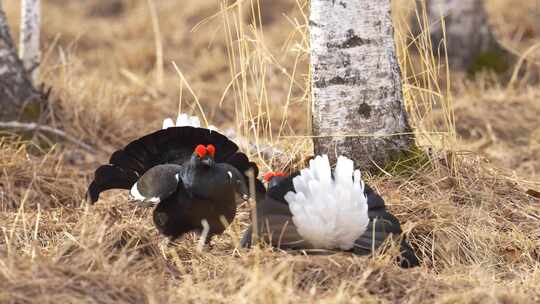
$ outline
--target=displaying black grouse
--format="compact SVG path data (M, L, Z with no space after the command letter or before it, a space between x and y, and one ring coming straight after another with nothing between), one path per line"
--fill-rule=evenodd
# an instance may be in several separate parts
M268 189L266 193L258 191L257 196L257 219L259 235L265 242L279 248L292 250L307 249L319 249L303 237L293 218L293 213L286 199L288 192L295 192L294 178L300 175L299 171L287 176L281 172L271 172L266 174L264 178L268 185ZM397 238L402 232L399 220L386 210L385 202L370 186L364 185L363 192L367 201L367 214L369 222L359 237L355 238L354 242L349 250L359 255L368 255L381 246L386 239L392 235ZM401 240L400 248L401 254L399 262L402 267L412 267L417 266L419 262L412 249L405 240ZM248 226L241 241L243 247L251 246L252 226ZM319 226L330 225L323 222L315 224ZM320 230L313 232L320 234ZM344 229L349 229L346 224ZM345 224L340 222L336 225ZM295 184L300 188L300 184Z
M248 169L253 169L256 177L258 167L247 159L246 155L238 151L238 146L221 133L208 129L186 126L182 127L171 127L154 132L131 142L125 147L113 153L108 164L100 166L95 172L94 179L89 186L87 194L90 202L95 204L101 192L111 189L129 189L133 199L147 205L157 205L153 212L153 218L155 225L160 232L172 240L189 231L202 231L204 220L209 224L208 241L213 235L222 233L226 228L224 224L233 222L236 212L236 194L240 194L244 200L249 196L245 173ZM258 188L265 188L259 183Z

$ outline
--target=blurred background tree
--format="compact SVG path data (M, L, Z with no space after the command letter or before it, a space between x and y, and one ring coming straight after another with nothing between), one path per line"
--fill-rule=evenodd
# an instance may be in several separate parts
M432 44L435 52L442 55L446 49L450 67L465 70L472 74L484 69L500 73L507 71L514 56L501 46L488 22L488 17L483 0L419 0L416 7L421 8L420 12L426 12ZM415 37L420 34L421 29L417 20L413 20L414 29L413 33Z

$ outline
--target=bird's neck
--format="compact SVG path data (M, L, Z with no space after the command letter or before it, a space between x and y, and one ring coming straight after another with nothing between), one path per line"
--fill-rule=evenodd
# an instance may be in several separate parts
M185 165L185 169L182 175L182 181L187 192L198 197L203 198L208 198L208 194L211 189L208 189L208 181L212 173L212 167L206 166L197 161L191 160Z

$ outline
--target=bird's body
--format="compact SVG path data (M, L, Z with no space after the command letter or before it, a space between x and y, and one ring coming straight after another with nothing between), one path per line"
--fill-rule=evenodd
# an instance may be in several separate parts
M234 193L228 193L228 197L224 197L216 205L216 201L191 195L184 189L181 189L173 195L159 203L153 212L153 220L156 227L160 233L172 239L179 237L186 233L191 231L198 232L202 231L203 227L202 220L206 220L209 226L208 239L217 234L221 234L225 229L227 223L231 223L236 214L236 203Z
M238 152L238 146L215 130L188 126L179 127L166 123L163 129L142 137L132 142L122 149L113 153L108 164L102 166L97 169L93 180L88 189L89 200L93 203L97 201L100 193L109 189L130 189L131 197L140 204L154 206L153 220L156 227L162 234L172 239L182 236L186 232L203 230L203 220L209 224L209 237L224 232L227 223L231 223L236 215L237 193L245 199L249 195L244 172L250 168L257 172L257 166L248 160L245 154Z
M209 166L199 161L197 156L193 156L190 160L182 165L167 164L155 166L147 171L132 188L137 186L139 198L157 204L153 214L154 223L160 232L171 239L175 239L190 231L198 231L203 228L202 221L207 221L210 229L208 233L209 238L216 234L221 234L236 215L237 195L247 196L248 192L244 178L235 167L225 163L213 164Z
M279 248L287 250L316 249L324 249L318 244L314 244L308 240L295 223L294 214L285 198L287 194L297 190L294 181L301 173L296 172L288 176L278 176L271 178L268 182L268 189L266 193L259 192L257 196L257 217L259 237L267 243ZM364 185L362 196L366 197L368 223L364 230L355 240L351 248L347 250L359 255L368 255L378 248L390 237L399 238L402 232L399 220L387 211L384 201L370 186ZM413 251L405 240L401 240L401 255L400 264L404 267L417 266L418 261ZM251 245L252 226L250 226L246 231L241 242L242 246L247 247ZM365 220L362 215L356 221L363 222ZM347 217L347 221L355 221L353 217ZM350 223L346 223L343 227L350 227Z

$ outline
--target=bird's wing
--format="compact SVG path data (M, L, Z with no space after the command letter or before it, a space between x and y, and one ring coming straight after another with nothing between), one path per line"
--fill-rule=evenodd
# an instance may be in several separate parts
M401 228L399 222L392 221L392 216L387 212L385 211L386 215L390 215L391 217L386 216L380 217L378 216L374 217L370 217L370 221L367 229L355 242L354 249L355 253L360 254L368 254L372 253L372 251L377 249L392 234L399 238L401 232Z
M255 190L259 192L261 191L265 192L266 191L263 184L257 178L259 171L257 166L254 162L250 162L248 158L245 154L240 152L237 152L227 159L225 163L230 165L237 169L245 179L246 185L250 184L249 183L247 172L251 169L253 173L254 180L255 186Z
M260 228L258 232L259 238L261 240L268 244L270 244L274 247L282 249L311 249L313 248L311 244L307 242L301 237L292 221L292 217L284 215L274 214L270 215L264 216L259 219L259 224ZM246 231L245 231L240 243L241 247L250 247L252 242L253 225L250 225Z
M266 242L278 248L285 249L309 249L313 248L311 244L304 240L304 238L299 234L297 229L292 220L292 216L290 216L279 214L272 214L262 217L261 232L263 237Z
M184 169L182 166L174 164L164 164L155 166L146 171L131 188L130 193L133 200L141 202L147 202L156 204L170 196L177 191L179 185L182 185L181 175Z
M367 198L368 210L373 210L380 209L385 210L386 206L384 201L381 196L376 193L369 185L365 184L364 194L365 194Z
M257 222L259 238L269 245L283 249L309 249L313 247L300 236L292 220L292 215L287 204L284 204L261 192L257 192ZM244 233L243 237L240 243L241 247L251 247L253 226L251 224Z
M242 196L246 201L249 197L249 189L245 175L241 174L237 168L227 163L216 163L212 175L207 177L205 184L201 184L202 188L198 186L189 189L200 196L203 193L202 197L212 198L218 200L222 199L222 193L208 190L208 185L225 185L233 189L238 194Z
M160 130L144 136L131 142L123 148L114 152L110 158L109 163L98 168L88 189L87 196L91 203L98 201L101 192L111 189L130 189L137 180L148 170L157 165L170 163L181 164L188 160L198 144L206 145L210 144L214 145L217 151L215 158L216 162L226 162L229 158L233 157L238 150L238 146L223 135L218 132L203 128L186 127L173 127Z
M370 218L370 222L365 233L360 236L356 241L353 249L354 253L361 255L367 255L372 253L376 250L391 236L395 238L401 238L402 229L398 219L394 215L383 209L376 209L374 210L369 210L368 213ZM413 250L405 239L400 239L400 253L399 262L401 266L405 268L418 266L419 262Z

